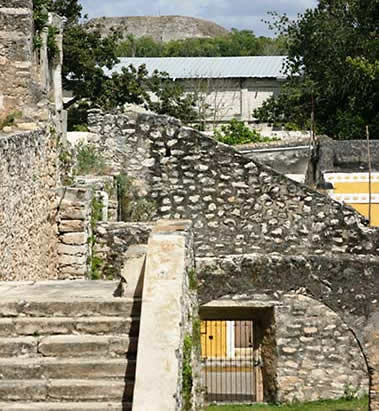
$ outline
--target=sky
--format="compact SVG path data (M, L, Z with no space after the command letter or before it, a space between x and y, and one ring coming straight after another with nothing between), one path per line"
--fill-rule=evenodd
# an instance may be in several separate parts
M210 20L228 29L234 28L239 29L248 29L254 31L255 35L272 36L274 35L261 20L267 18L267 11L276 11L281 14L286 13L289 17L296 18L298 13L303 13L305 9L315 7L318 0L142 0L138 1L134 0L79 0L83 7L83 14L88 14L89 18L104 16L108 17L125 16L147 16L170 15L181 15L201 18Z

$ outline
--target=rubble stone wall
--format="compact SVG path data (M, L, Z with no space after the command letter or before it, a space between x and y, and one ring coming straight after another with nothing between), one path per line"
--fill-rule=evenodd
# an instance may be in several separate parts
M176 119L148 114L131 115L127 114L103 114L94 110L89 116L90 131L99 134L99 146L111 171L116 174L122 172L134 177L145 194L156 202L156 218L179 219L193 219L195 232L195 251L197 256L206 256L270 251L290 255L309 253L317 255L356 254L376 254L379 237L379 231L368 228L365 219L349 207L345 207L326 196L293 181L265 166L244 156L229 146L224 145L192 129L184 127Z
M57 245L56 232L56 161L55 140L45 129L40 131L28 132L6 136L0 134L0 248L1 252L0 265L0 280L39 280L56 278L56 265L57 261L56 252Z
M326 306L306 296L294 294L286 294L280 298L280 304L275 307L276 327L276 337L278 353L277 375L278 381L278 400L282 402L295 401L312 401L320 399L340 398L345 395L359 395L367 394L369 385L367 365L356 339L353 334L337 314Z

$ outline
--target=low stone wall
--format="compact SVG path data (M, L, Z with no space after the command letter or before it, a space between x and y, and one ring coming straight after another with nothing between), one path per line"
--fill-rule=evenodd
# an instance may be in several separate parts
M191 368L192 356L192 299L187 295L190 293L188 273L193 267L192 236L191 223L183 221L173 221L169 222L161 221L154 228L149 238L147 251L141 317L141 322L138 346L136 372L136 378L133 401L133 411L144 411L148 409L154 411L166 410L171 411L190 409L192 393L192 375L185 375L182 367ZM183 378L191 379L183 385ZM187 385L187 392L182 389Z
M119 278L124 264L125 254L130 245L146 244L154 224L155 223L138 223L112 222L105 223L103 222L98 224L95 234L96 240L93 252L102 262L102 272L106 277L115 278Z
M0 248L1 252L0 265L0 280L4 281L13 280L39 280L56 278L57 250L56 205L56 162L55 139L45 130L16 134L8 136L0 135Z
M89 240L92 233L90 224L91 214L91 202L94 194L90 188L81 188L65 187L59 190L58 217L58 231L59 235L58 256L58 275L59 279L71 279L86 278L88 273L88 264L91 251Z

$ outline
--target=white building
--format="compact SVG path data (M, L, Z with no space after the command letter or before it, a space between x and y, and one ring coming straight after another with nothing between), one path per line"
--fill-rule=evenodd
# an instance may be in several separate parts
M254 109L260 107L264 101L272 95L278 93L282 82L285 80L284 69L285 56L248 56L244 57L166 57L120 58L120 63L107 73L120 72L122 68L132 65L136 68L144 64L150 74L156 70L167 73L173 80L181 82L186 90L197 93L200 101L199 109L206 113L207 122L214 123L221 123L234 118L250 123L254 122L253 113Z

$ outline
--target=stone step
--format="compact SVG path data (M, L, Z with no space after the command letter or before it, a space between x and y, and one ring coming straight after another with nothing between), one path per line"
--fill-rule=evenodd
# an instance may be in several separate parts
M36 337L10 337L0 338L0 357L22 356L29 357L41 356L46 357L109 357L124 357L133 358L137 349L137 337L110 335L105 336L83 335L56 335L58 336Z
M121 378L134 380L136 360L129 360L118 358L114 359L102 358L74 358L66 359L44 358L24 358L20 359L14 358L9 359L0 359L0 380L22 380L53 379L62 379L66 378L75 379L97 379L104 378L114 379Z
M54 402L34 402L22 403L17 401L17 403L8 402L6 403L0 402L0 411L131 411L132 407L131 403L123 402L66 402L62 403Z
M92 334L96 335L115 334L124 334L137 335L139 327L139 319L136 317L131 318L123 317L113 317L100 316L96 317L62 317L54 318L34 317L0 318L0 337L21 336L38 336L64 334Z
M26 296L17 300L5 296L0 303L0 317L55 317L83 317L106 316L118 316L127 317L139 315L141 308L141 299L137 298L132 298L86 299L74 299L69 296L63 301L58 299L54 300L34 297L32 298Z
M57 380L20 380L15 383L15 380L4 380L0 381L0 397L2 401L83 401L117 401L121 402L131 400L133 393L134 383L129 381L119 380L96 380L74 379L61 379Z
M76 280L74 281L44 281L34 282L30 281L18 282L4 282L0 284L0 293L1 297L0 308L0 316L5 317L30 316L35 317L48 317L101 316L121 316L126 317L139 315L141 302L137 299L131 298L133 294L129 293L123 297L115 297L115 293L120 281L100 281Z

